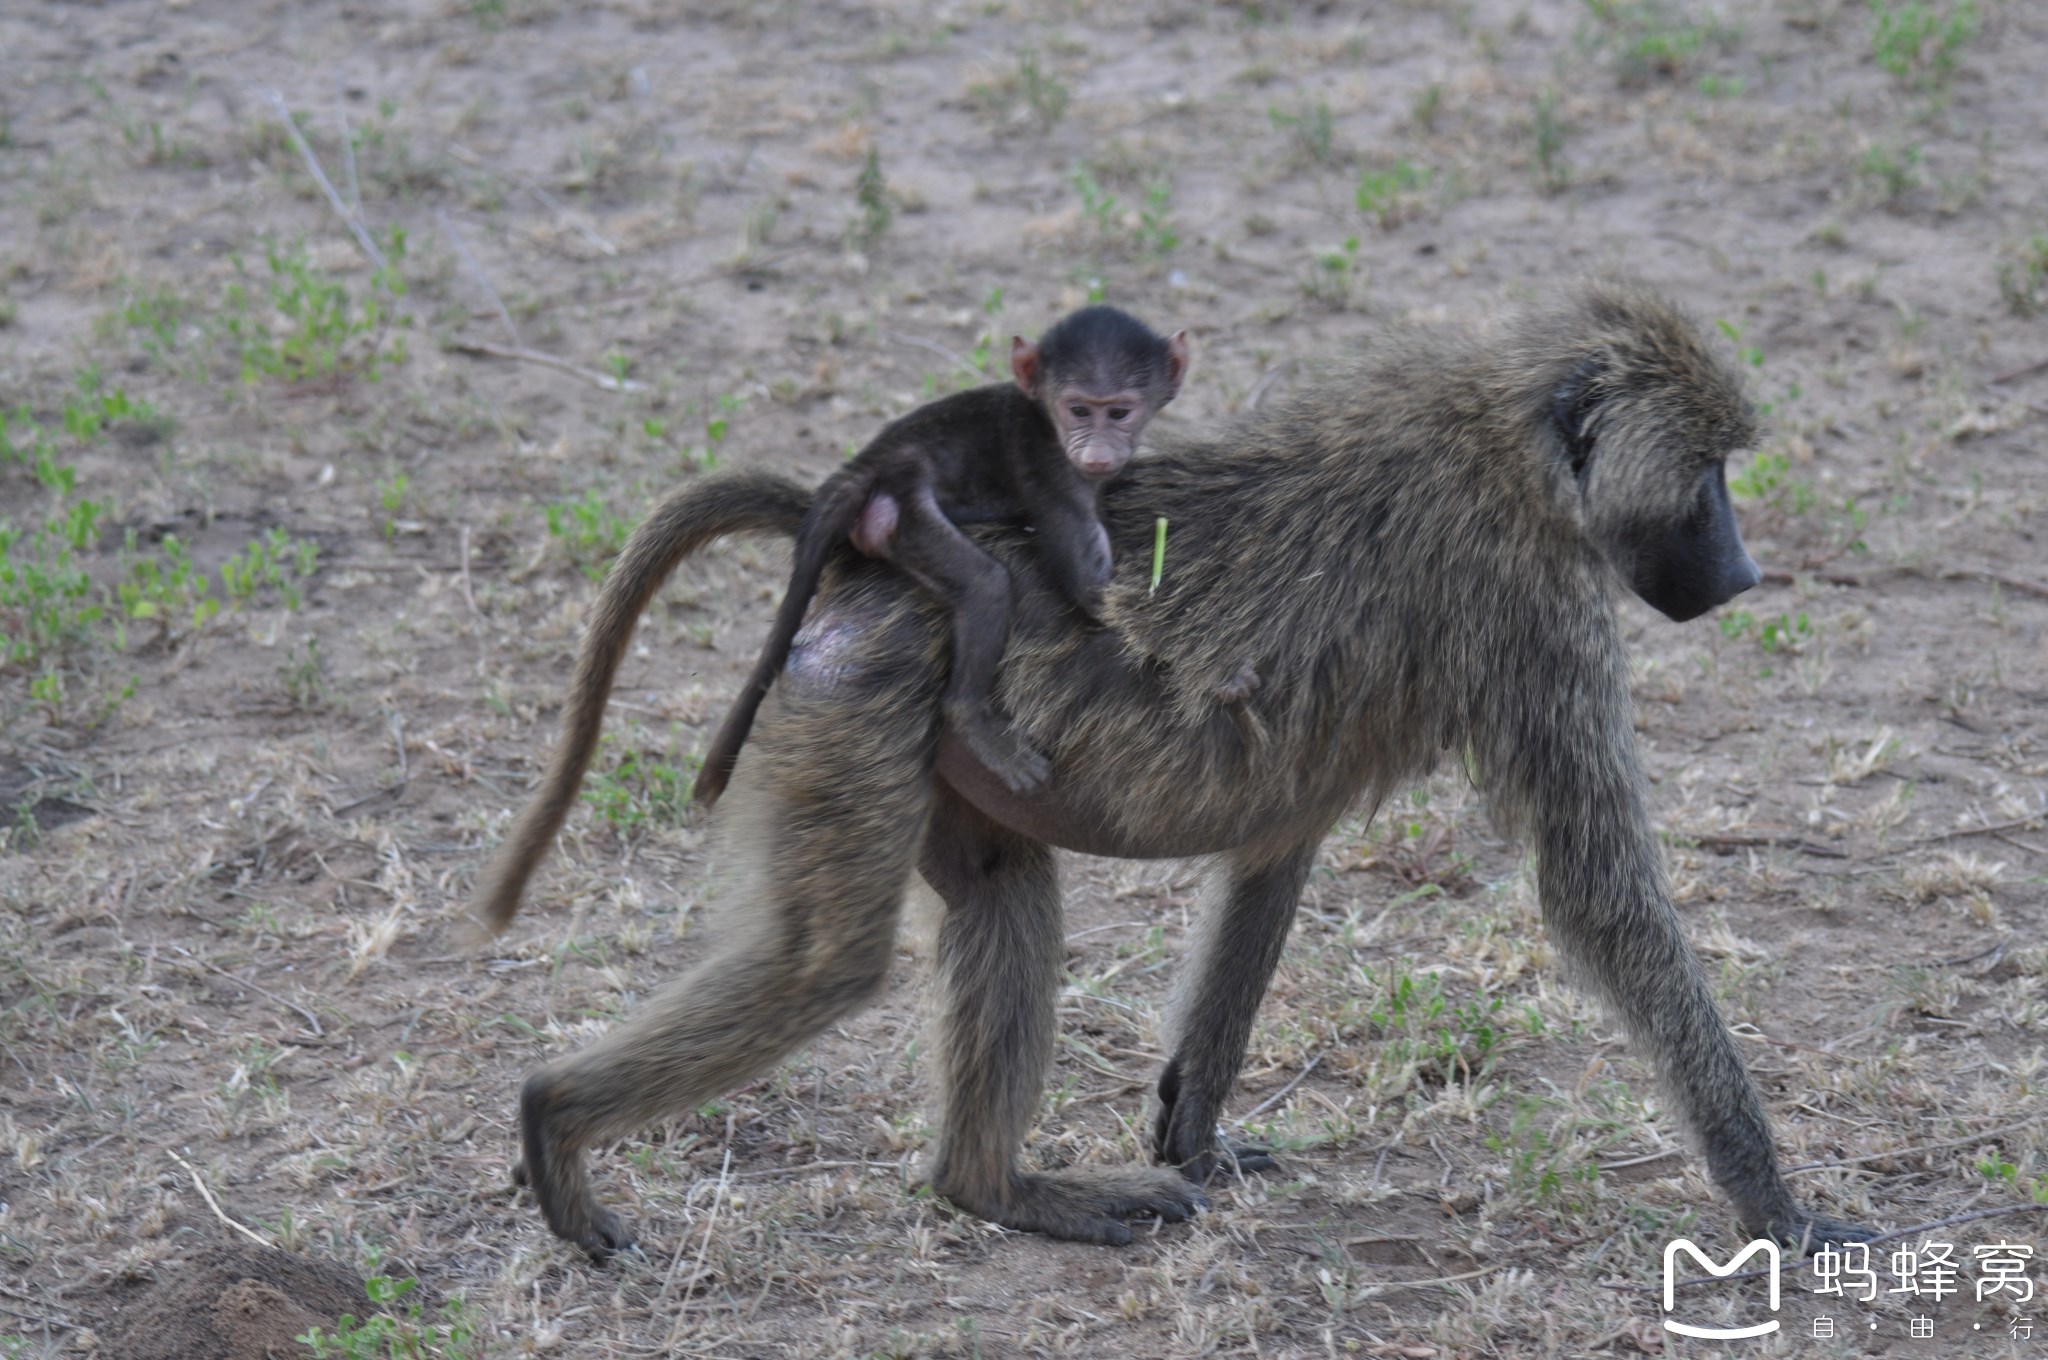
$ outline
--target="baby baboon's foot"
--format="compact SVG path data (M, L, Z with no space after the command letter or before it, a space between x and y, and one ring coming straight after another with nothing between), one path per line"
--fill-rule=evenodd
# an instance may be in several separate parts
M521 1102L522 1159L513 1167L513 1182L532 1191L552 1233L584 1250L594 1261L603 1262L618 1252L636 1247L621 1218L600 1206L590 1192L579 1148L564 1148L548 1126L546 1086L537 1074L524 1085Z
M948 721L970 749L977 761L998 778L1014 793L1029 793L1043 784L1052 770L1045 757L1025 742L1004 722L985 710L949 711Z
M1184 1222L1207 1204L1200 1190L1173 1172L1143 1168L1016 1175L1002 1211L983 1215L1009 1228L1041 1232L1061 1239L1120 1246L1129 1244L1133 1233L1124 1219L1153 1217L1166 1222Z
M1260 687L1262 679L1251 662L1245 662L1231 678L1216 689L1216 696L1222 703L1241 703Z

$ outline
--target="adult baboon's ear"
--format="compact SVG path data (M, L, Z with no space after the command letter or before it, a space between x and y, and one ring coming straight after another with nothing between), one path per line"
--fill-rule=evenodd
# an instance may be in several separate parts
M1583 485L1594 443L1587 425L1599 399L1596 382L1606 367L1598 356L1588 356L1581 361L1552 394L1551 417L1558 438L1567 456L1574 477Z

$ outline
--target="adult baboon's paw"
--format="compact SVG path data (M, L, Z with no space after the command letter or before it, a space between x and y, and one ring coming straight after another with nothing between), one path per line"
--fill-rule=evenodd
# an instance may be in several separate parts
M1827 1245L1840 1246L1845 1244L1871 1241L1880 1235L1877 1230L1796 1207L1773 1216L1761 1226L1746 1216L1743 1227L1755 1237L1769 1237L1799 1255L1810 1254Z
M1126 1219L1150 1217L1169 1223L1188 1220L1208 1203L1199 1189L1175 1173L1134 1168L1111 1171L1074 1171L1021 1176L1011 1185L1010 1203L997 1221L1011 1227L1037 1231L1059 1238L1115 1246L1129 1245L1133 1235Z
M1116 1246L1129 1245L1133 1233L1126 1219L1151 1217L1164 1222L1184 1222L1208 1203L1200 1190L1171 1170L1128 1168L1113 1170L1086 1169L1014 1175L1001 1195L977 1194L969 1187L934 1185L934 1189L960 1209L1012 1230L1037 1232L1060 1239Z
M541 1202L543 1216L552 1232L583 1250L594 1261L601 1263L619 1252L636 1249L637 1244L619 1216L603 1208L587 1193L582 1194L580 1205L573 1202L577 1197L573 1195L563 1197L569 1203L551 1205L548 1197L537 1188L524 1160L519 1160L510 1169L513 1186L533 1191Z
M637 1243L619 1216L597 1204L594 1199L586 1199L579 1212L571 1216L574 1227L573 1232L555 1228L557 1234L581 1249L595 1262L602 1263L621 1252L637 1249Z
M1262 1145L1241 1142L1213 1134L1208 1142L1189 1155L1176 1157L1162 1150L1160 1160L1176 1167L1185 1179L1196 1185L1206 1184L1220 1172L1226 1175L1274 1171L1279 1165L1273 1150Z

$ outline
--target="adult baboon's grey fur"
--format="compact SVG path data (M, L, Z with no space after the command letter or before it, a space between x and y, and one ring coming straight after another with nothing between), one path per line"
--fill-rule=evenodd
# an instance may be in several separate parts
M1533 847L1541 908L1555 942L1626 1023L1749 1231L1791 1241L1865 1235L1800 1207L1780 1174L1768 1120L1673 911L1632 732L1628 669L1612 595L1630 587L1672 618L1691 618L1757 582L1725 493L1724 460L1755 436L1739 375L1684 316L1642 288L1600 282L1485 335L1411 330L1377 339L1353 367L1218 435L1174 444L1107 489L1103 508L1118 564L1097 629L1067 609L1016 534L982 533L1020 589L999 699L1054 769L1044 789L1017 796L975 763L938 717L947 656L941 618L888 569L844 554L768 703L746 759L761 800L743 934L598 1043L533 1072L521 1096L525 1175L555 1233L601 1257L630 1239L590 1194L584 1149L719 1095L859 1006L883 984L906 882L917 871L947 904L935 951L943 990L942 1133L929 1163L933 1188L964 1209L1010 1227L1120 1244L1130 1215L1188 1216L1222 1151L1215 1128L1320 839L1340 817L1423 775L1445 754L1468 761L1500 820ZM1154 1150L1166 1167L1026 1173L1017 1163L1051 1053L1062 930L1053 846L1131 858L1215 854L1221 881L1192 960L1184 1019L1160 1081ZM627 547L627 561L667 571L688 544L740 528L794 528L795 488L757 478L706 482L673 498ZM616 570L588 639L557 768L581 773L616 657L651 584ZM528 812L486 894L487 914L502 921L568 803L552 774L544 812ZM1247 659L1265 683L1238 704L1215 696ZM1171 524L1162 581L1148 591L1155 519Z

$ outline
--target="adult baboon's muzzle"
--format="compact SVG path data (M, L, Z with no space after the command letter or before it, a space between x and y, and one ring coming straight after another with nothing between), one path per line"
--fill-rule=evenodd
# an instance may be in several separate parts
M1685 623L1760 583L1763 574L1742 543L1726 485L1724 465L1717 463L1702 472L1691 513L1660 535L1647 535L1637 546L1630 575L1632 588L1648 603L1673 620Z

